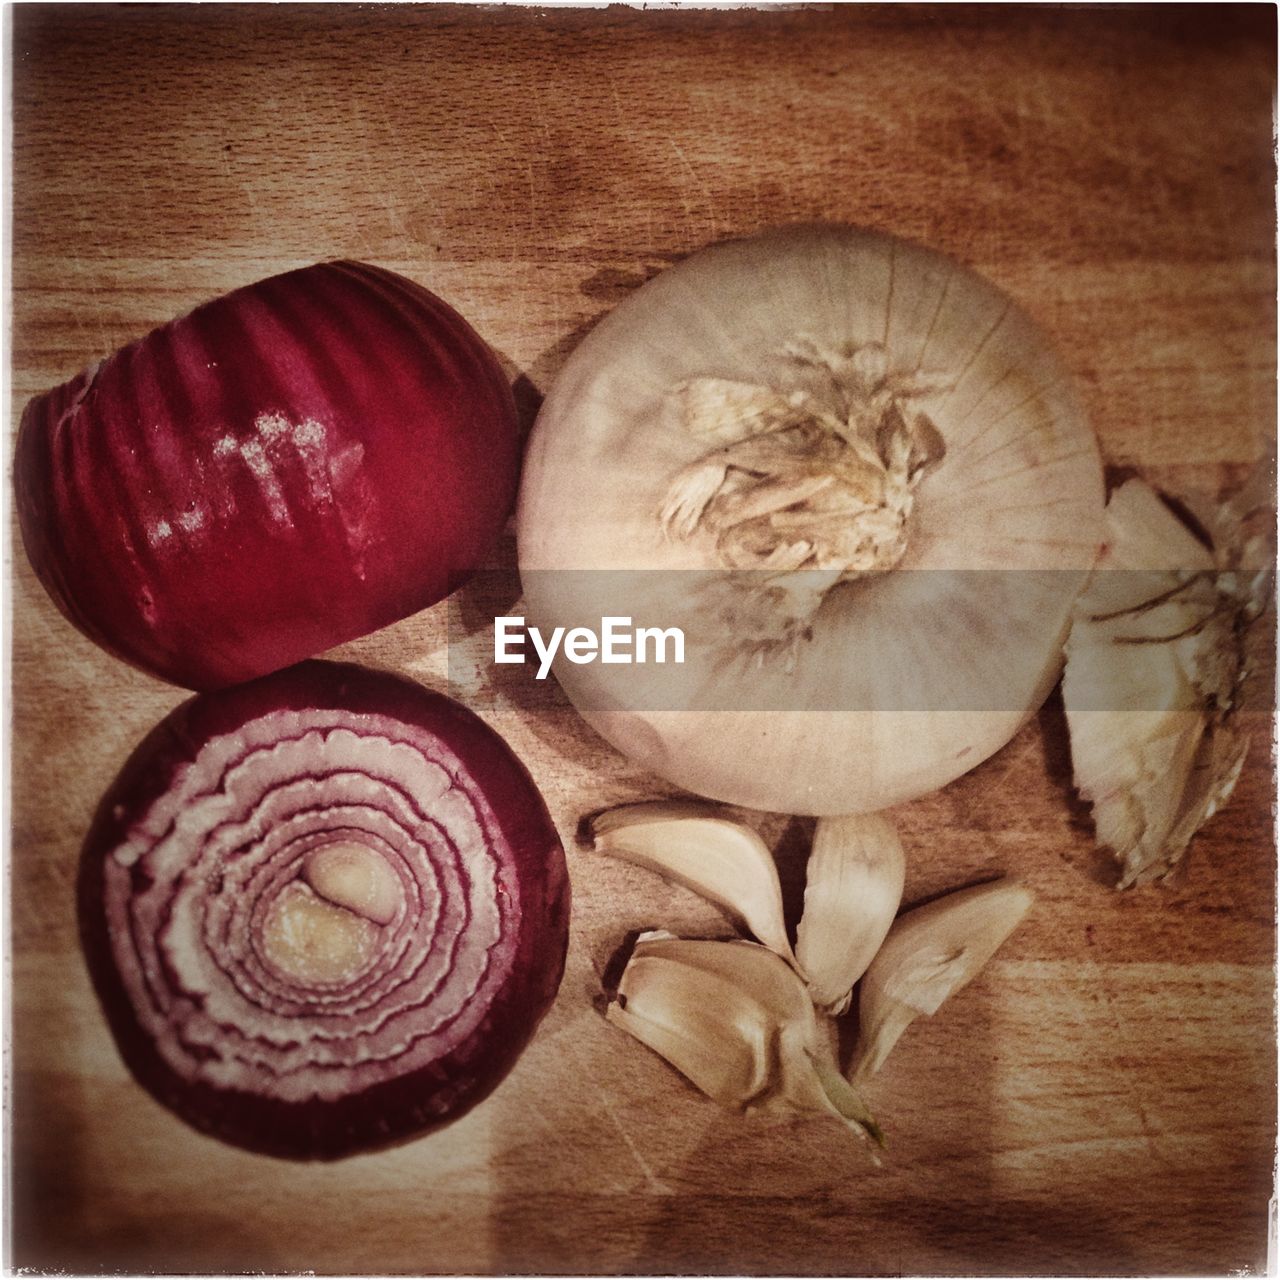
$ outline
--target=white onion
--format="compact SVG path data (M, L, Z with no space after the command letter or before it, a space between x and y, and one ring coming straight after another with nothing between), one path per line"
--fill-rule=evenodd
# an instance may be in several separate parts
M521 572L531 621L545 631L623 613L640 625L680 625L711 640L690 644L684 667L556 663L556 673L583 717L625 754L696 794L758 808L815 814L876 810L940 787L998 751L1041 702L1056 678L1071 605L1098 553L1104 484L1097 447L1065 371L1030 318L992 284L944 256L878 233L835 227L805 227L711 247L653 279L606 317L571 356L543 405L527 454L518 515ZM687 387L769 386L786 393L784 348L798 341L845 353L885 351L892 371L928 375L948 388L921 401L945 444L945 457L915 486L902 548L876 562L887 569L828 589L806 641L761 652L724 635L723 611L709 615L709 576L725 577L725 555L705 531L672 538L659 519L677 477L718 443L689 430Z

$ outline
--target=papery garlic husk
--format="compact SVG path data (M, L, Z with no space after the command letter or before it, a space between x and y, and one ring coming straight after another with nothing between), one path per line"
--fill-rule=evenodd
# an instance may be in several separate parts
M790 962L794 959L784 919L781 889L774 857L758 834L748 826L709 814L705 806L659 801L623 806L598 815L589 823L595 850L635 862L695 892L725 910L766 946Z
M1068 646L1063 688L1076 787L1092 807L1098 841L1113 850L1121 867L1119 885L1125 887L1165 876L1178 864L1196 831L1227 800L1237 780L1248 744L1236 717L1245 673L1245 631L1267 602L1270 554L1249 543L1246 528L1229 506L1216 512L1217 543L1207 548L1151 487L1132 479L1115 491L1107 507L1108 542L1096 571L1078 603Z
M575 706L598 731L632 759L690 792L751 808L814 815L875 811L932 791L971 769L1006 744L1055 683L1072 603L1097 555L1104 495L1099 453L1067 374L1032 321L993 285L946 257L883 234L842 227L800 227L706 248L652 279L604 319L569 358L545 400L526 457L518 517L520 567L530 621L539 626L600 626L603 616L628 616L636 627L683 628L687 648L682 665L556 662L554 670Z
M1017 879L1007 878L945 895L903 914L890 930L883 945L864 976L859 991L859 1035L851 1070L854 1083L877 1072L904 1031L918 1015L933 1015L944 1002L972 980L1025 916L1033 901L1033 894Z
M639 938L605 1017L659 1054L711 1098L727 1107L815 1112L833 1117L861 1136L881 1140L881 1133L857 1090L839 1074L829 1032L818 1019L801 979L782 959L763 946L743 941L704 941L680 939L656 932Z
M820 818L817 822L810 859L807 865L803 915L797 930L796 955L816 1005L837 1016L848 1008L853 986L864 973L883 942L901 903L905 875L905 853L893 824L882 814Z

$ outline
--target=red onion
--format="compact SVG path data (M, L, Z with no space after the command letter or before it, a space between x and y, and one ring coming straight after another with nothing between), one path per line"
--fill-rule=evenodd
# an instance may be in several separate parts
M370 265L333 261L272 277L205 304L30 403L23 416L14 466L23 542L36 573L63 613L90 638L141 669L188 688L212 688L253 678L398 620L443 598L479 565L500 532L514 499L520 449L512 393L491 351L457 313L416 283Z
M252 1150L296 1158L333 1158L428 1131L459 1116L493 1089L511 1068L555 996L566 956L569 892L562 845L533 781L501 738L466 708L400 678L346 665L310 662L236 688L193 698L167 717L140 745L102 801L83 850L79 886L81 935L90 971L121 1054L141 1085L195 1128Z

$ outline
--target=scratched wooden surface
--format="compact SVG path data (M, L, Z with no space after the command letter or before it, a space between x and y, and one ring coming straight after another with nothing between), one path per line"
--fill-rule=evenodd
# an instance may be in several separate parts
M1274 12L1268 8L1087 10L864 9L686 12L23 5L12 10L12 406L205 297L264 274L330 256L358 256L407 273L453 301L502 354L530 412L580 334L650 271L712 240L791 220L828 218L875 224L950 251L1003 284L1051 330L1079 381L1108 460L1183 488L1217 489L1264 449L1274 427ZM100 1021L75 943L71 881L90 809L133 743L183 695L104 657L57 616L12 550L12 1264L45 1268L349 1272L1210 1273L1264 1268L1275 1134L1274 881L1267 713L1234 802L1200 837L1184 884L1115 896L1068 789L1061 714L1053 702L1003 753L943 793L900 809L912 899L1004 869L1021 870L1040 896L1035 914L973 987L906 1038L872 1093L892 1146L877 1172L836 1128L721 1113L592 1011L600 970L627 930L655 922L690 931L718 929L716 913L638 871L570 851L576 904L570 966L557 1004L531 1050L496 1096L440 1137L328 1167L280 1165L194 1135L131 1084ZM567 838L581 812L656 789L525 674L484 684L472 701L531 765ZM344 654L443 684L447 611L441 607L348 647ZM462 594L454 620L482 627L513 591L509 540L484 584ZM768 815L793 907L808 825Z

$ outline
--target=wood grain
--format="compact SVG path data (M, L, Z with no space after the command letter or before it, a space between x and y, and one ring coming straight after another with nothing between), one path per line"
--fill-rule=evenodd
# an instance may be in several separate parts
M715 239L789 221L830 217L924 239L989 274L1046 325L1078 379L1108 460L1181 488L1218 489L1271 445L1275 420L1274 11L1265 7L1078 9L863 7L683 12L324 6L32 6L13 8L12 423L28 397L197 301L267 273L330 256L358 256L407 273L454 302L502 355L529 408L593 321L657 268ZM719 931L716 913L638 870L570 851L576 910L569 968L556 1009L511 1079L475 1113L433 1140L328 1167L293 1167L232 1150L190 1132L131 1084L102 1026L77 951L71 888L78 845L95 802L133 743L183 695L105 657L63 623L32 579L16 541L12 555L12 1265L73 1270L1058 1274L1220 1273L1264 1268L1275 1139L1274 906L1269 695L1258 701L1255 746L1235 800L1198 840L1184 882L1116 896L1070 793L1060 708L1053 703L1003 752L953 787L898 812L911 860L908 899L1016 867L1039 894L1037 911L972 988L906 1038L873 1094L892 1143L884 1168L874 1171L834 1128L723 1114L592 1011L601 970L627 930L648 924ZM554 687L487 678L469 699L531 765L567 839L583 812L660 789L586 730ZM486 577L456 600L339 651L443 685L450 624L479 627L515 588L509 539ZM795 904L809 825L761 815Z

